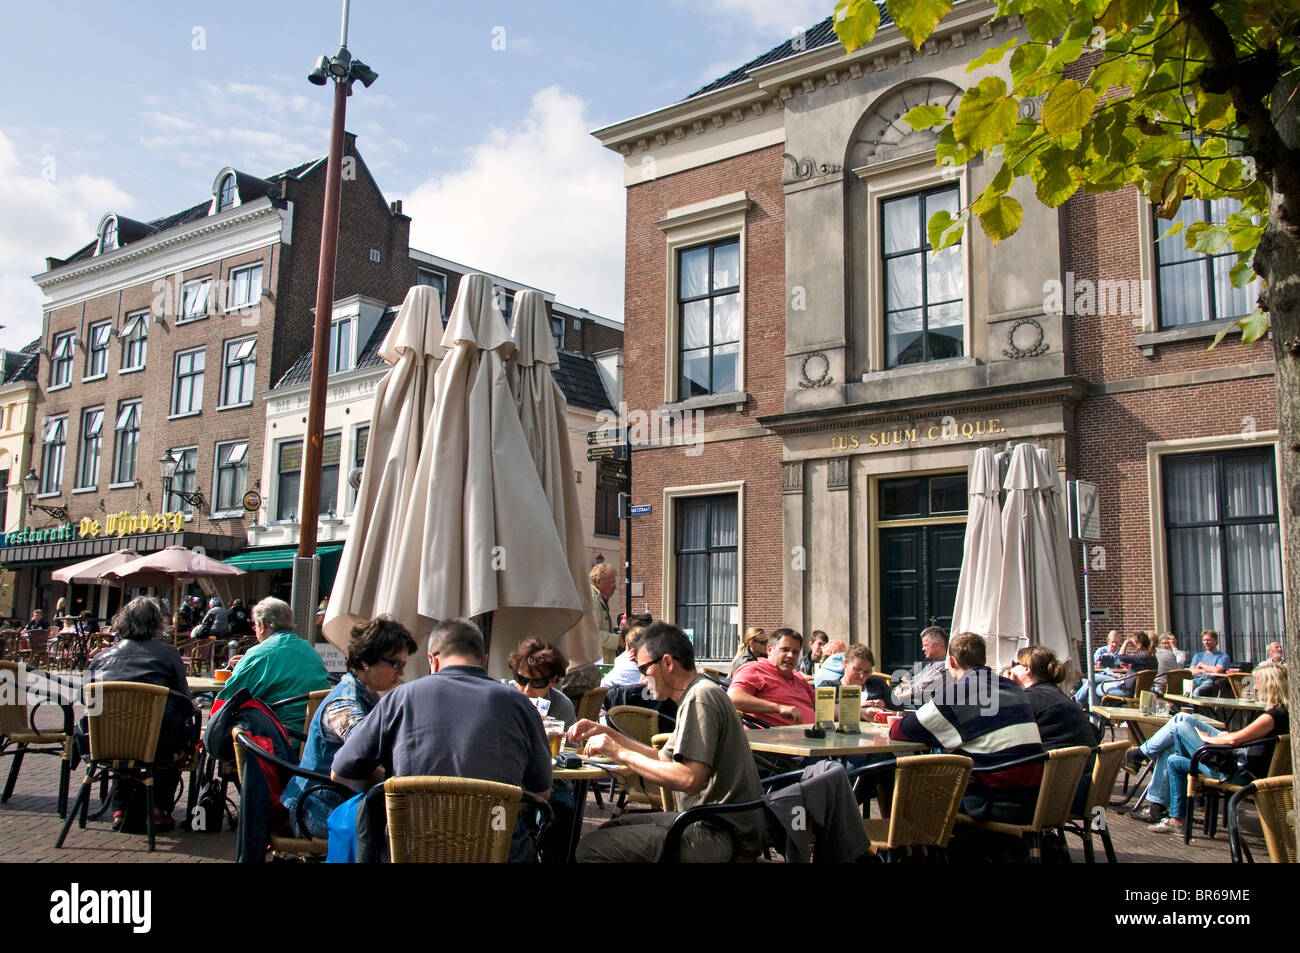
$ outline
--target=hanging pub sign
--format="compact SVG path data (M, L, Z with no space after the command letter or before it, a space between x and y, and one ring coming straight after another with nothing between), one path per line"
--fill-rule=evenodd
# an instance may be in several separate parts
M119 513L107 514L102 522L88 517L83 518L77 528L78 538L124 536L148 533L165 532L177 533L183 530L185 517L181 511L150 514L144 510L137 514L124 511Z

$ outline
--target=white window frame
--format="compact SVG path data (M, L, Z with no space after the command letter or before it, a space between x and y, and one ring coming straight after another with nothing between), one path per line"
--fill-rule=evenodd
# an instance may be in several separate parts
M355 426L352 431L352 440L350 446L349 458L352 465L349 467L346 476L340 468L341 483L347 483L347 503L345 515L349 515L354 511L359 488L354 488L347 481L351 474L352 470L359 466L364 467L364 458L358 464L357 455L357 450L361 435L364 430L367 435L367 453L371 424L367 422Z
M82 377L83 382L100 379L107 376L109 353L113 336L111 319L91 324L88 329L87 336L86 374ZM102 365L97 371L94 365L98 356Z
M354 369L356 364L356 339L359 322L356 315L345 315L334 319L331 323L329 338L329 348L327 369L329 373L345 372ZM339 331L343 325L348 325L348 345L346 354L341 354L337 344ZM345 365L342 360L347 360Z
M222 363L221 386L219 397L218 410L250 406L253 402L255 391L256 359L256 336L231 339L222 343ZM247 388L249 398L231 403L225 403L228 394L230 377L237 367L240 375L240 397ZM239 357L240 353L247 349L248 353L245 357Z
M678 300L678 259L681 251L733 237L739 238L739 298L741 329L736 371L736 390L730 394L713 394L694 399L726 403L728 398L746 393L747 308L746 303L747 252L746 213L753 203L743 191L671 210L656 225L666 236L667 265L665 291L665 368L664 403L670 405L691 399L679 396L680 362Z
M209 276L184 282L182 288L180 313L177 317L176 324L182 324L202 320L208 317L211 304L211 294L213 279ZM202 301L202 309L191 312L190 303L192 291L195 298Z
M177 467L174 472L171 484L172 494L163 497L163 512L182 512L186 518L192 517L194 512L194 506L177 497L175 501L178 505L172 508L172 497L178 489L192 494L197 488L198 458L198 448L196 444L190 446L169 448L166 452L177 462ZM193 453L194 467L186 471L181 469L185 456ZM192 476L192 482L190 486L178 485L178 479L182 473Z
M63 472L66 461L67 433L68 416L66 413L53 417L47 417L42 430L41 487L38 498L48 497L60 495L62 491ZM53 447L58 447L55 466L51 467L51 451Z
M439 295L439 314L445 326L447 311L447 290L449 283L449 276L444 272L420 265L417 269L417 285L433 286ZM434 285L428 285L418 279L424 274L435 276L441 279L441 287Z
M101 406L83 409L81 417L81 430L78 449L76 490L96 489L99 481L103 442L103 427L105 415L105 408ZM87 453L87 439L93 436L95 443L93 458L93 479L87 481L87 468L93 457ZM98 429L92 436L88 422L93 414L98 414Z
M201 414L203 406L203 392L206 376L206 349L202 347L175 352L174 361L171 402L169 419L188 417ZM190 358L190 370L185 376L191 382L189 406L180 407L180 394L182 382L181 363L184 358ZM203 367L197 371L194 370L194 355L202 355Z
M118 232L118 223L115 216L108 216L101 224L98 239L96 254L100 255L105 254L120 247Z
M122 343L122 350L119 374L141 371L146 367L147 357L149 317L148 309L129 313L125 318L118 336ZM138 363L127 364L128 357L135 346L139 347Z
M112 481L109 489L130 487L134 486L139 476L138 464L140 437L142 430L142 411L143 401L137 398L119 402L114 429L115 436ZM133 432L135 436L131 451L131 475L125 479L119 479L122 475L123 442L126 434ZM125 414L132 408L135 412L135 429L123 428L123 422L128 419Z
M737 579L738 619L746 619L745 606L745 480L700 485L665 487L662 492L662 541L661 564L663 571L660 618L666 620L675 618L677 589L675 537L675 504L677 500L692 497L722 495L733 493L737 496Z
M884 273L880 240L883 224L882 206L885 200L902 197L945 185L957 185L958 203L961 208L970 194L969 171L964 165L954 172L951 166L935 167L934 151L881 162L853 170L867 189L867 285L869 323L867 366L872 373L915 373L920 369L942 369L960 361L969 363L973 359L972 300L972 231L967 227L961 243L961 256L963 271L963 356L894 367L887 367Z
M274 468L275 490L274 506L270 512L275 514L272 522L286 524L300 524L302 517L301 509L302 501L302 473L305 456L305 439L301 436L283 439L275 443L273 450L272 464ZM281 495L282 483L281 456L285 447L297 443L300 448L300 459L297 471L298 475L297 497L293 517L281 517L282 505Z
M53 336L50 352L51 377L47 391L59 390L71 386L73 365L75 360L75 347L76 335L75 331L67 331Z
M228 172L218 180L214 207L217 213L229 210L236 207L241 203L236 178L234 172ZM227 205L223 206L221 202L223 192L228 182L231 188L231 202Z
M243 517L242 500L247 490L248 456L251 442L247 439L231 441L223 441L216 444L214 449L213 493L211 503L212 511L211 518ZM244 449L241 457L243 476L243 487L237 494L237 505L229 508L219 508L221 497L221 481L223 469L231 469L228 465L223 468L222 461L223 450L228 447L236 447L242 445Z
M233 269L229 274L227 285L227 291L226 312L244 310L257 304L260 298L265 273L263 262L256 262ZM247 289L248 299L236 301L235 297L242 275L247 275ZM253 271L257 271L257 281L254 285L252 276Z

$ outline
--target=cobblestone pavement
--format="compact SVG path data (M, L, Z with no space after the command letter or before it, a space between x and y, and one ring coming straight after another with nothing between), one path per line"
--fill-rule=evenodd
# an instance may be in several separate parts
M145 836L113 833L108 815L97 821L91 819L83 831L74 824L62 849L53 848L62 823L55 812L59 762L54 756L27 755L11 800L0 807L0 863L187 863L234 862L235 835L226 827L219 833L192 833L178 829L157 836L157 851L149 854ZM1145 825L1111 811L1108 818L1119 862L1174 863L1226 863L1230 861L1225 828L1212 839L1202 836L1198 828L1191 844L1184 846L1180 837L1149 832ZM1243 824L1246 840L1258 862L1268 860L1253 812L1247 812ZM592 829L610 817L608 798L602 808L589 800L584 828ZM39 728L59 728L59 713L45 706L36 714ZM1084 861L1079 838L1069 837L1073 861ZM75 798L85 767L73 773L69 801ZM10 758L0 759L0 778L8 776ZM1094 838L1098 860L1105 862L1099 839ZM98 804L98 789L92 791L92 812ZM183 794L175 816L180 821L184 802Z

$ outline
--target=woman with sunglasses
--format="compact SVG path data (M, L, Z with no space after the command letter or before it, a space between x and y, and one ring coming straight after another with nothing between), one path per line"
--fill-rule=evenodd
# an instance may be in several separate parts
M732 661L729 672L729 677L734 677L739 668L751 662L768 657L768 638L764 629L758 626L751 625L746 628L740 650Z
M417 644L404 625L390 617L382 615L372 621L354 626L346 662L348 671L324 699L311 720L299 767L328 776L335 756L355 727L378 704L379 696L400 684L408 656L417 650ZM327 816L343 800L335 793L320 789L313 791L299 811L298 802L310 782L295 776L286 786L281 801L288 811L297 837L328 837Z
M565 732L578 720L572 700L556 687L568 668L568 660L559 647L545 640L531 637L526 639L508 656L507 663L512 672L515 686L529 698L543 715L563 721ZM573 793L566 781L555 781L549 801L554 818L541 845L541 855L548 862L559 862L567 858L567 851L561 846L569 843L576 818L576 806Z

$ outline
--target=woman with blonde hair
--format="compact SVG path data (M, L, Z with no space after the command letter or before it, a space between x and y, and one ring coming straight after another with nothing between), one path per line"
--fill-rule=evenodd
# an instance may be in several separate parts
M767 657L768 639L764 629L758 626L752 625L746 627L739 650L732 661L729 672L729 677L734 677L739 668L758 659Z
M1146 759L1155 758L1155 765L1146 797L1152 805L1149 819L1154 820L1167 810L1167 816L1151 826L1154 831L1182 833L1185 800L1192 755L1203 745L1238 746L1289 734L1288 679L1286 667L1265 661L1253 671L1256 696L1267 708L1245 728L1233 732L1221 732L1192 715L1183 712L1177 715L1139 748L1130 749L1126 756L1126 762L1139 767ZM1202 762L1199 767L1201 774L1224 779L1225 773ZM1247 765L1246 773L1259 774L1267 765Z

